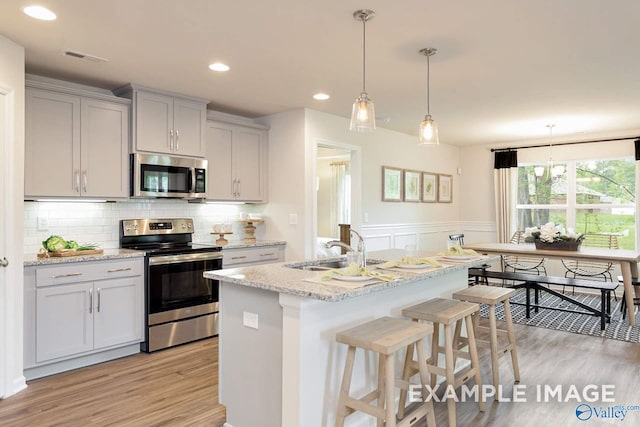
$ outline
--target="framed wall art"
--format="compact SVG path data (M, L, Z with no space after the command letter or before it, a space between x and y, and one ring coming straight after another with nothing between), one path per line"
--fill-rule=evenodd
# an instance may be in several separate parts
M403 198L405 202L420 202L421 198L421 171L404 170L403 183Z
M452 175L440 174L438 176L438 202L445 203L452 203Z
M403 199L403 169L384 166L382 168L382 201L395 202L401 202Z
M422 202L426 202L433 203L437 201L438 177L439 175L427 172L422 172Z

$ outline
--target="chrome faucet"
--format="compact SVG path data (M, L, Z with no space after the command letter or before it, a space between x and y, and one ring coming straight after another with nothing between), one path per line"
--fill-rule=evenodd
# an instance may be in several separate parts
M358 245L355 251L356 252L360 254L360 268L366 268L366 252L364 238L356 231L350 228L349 232L355 234L358 238ZM327 249L335 246L339 246L348 250L349 251L354 251L352 247L343 242L339 240L333 240L325 243L324 245Z

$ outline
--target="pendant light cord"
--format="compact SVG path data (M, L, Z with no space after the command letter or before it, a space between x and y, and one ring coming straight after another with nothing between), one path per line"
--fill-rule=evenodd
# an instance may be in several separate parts
M363 26L363 92L366 93L366 81L365 83L366 75L366 16L363 20L362 18Z
M430 59L430 55L427 55L427 69L426 73L427 83L426 93L427 107L427 115L430 115L430 102L429 97L430 87L429 79Z

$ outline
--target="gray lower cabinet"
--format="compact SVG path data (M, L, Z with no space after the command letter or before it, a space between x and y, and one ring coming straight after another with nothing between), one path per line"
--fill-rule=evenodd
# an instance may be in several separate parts
M35 373L26 376L33 378L65 370L70 366L75 368L78 363L83 366L93 363L89 356L132 344L138 349L138 343L143 340L143 260L136 258L126 260L68 263L62 265L29 267L25 268L25 364L26 374L31 367ZM112 357L100 355L98 360L102 361ZM68 361L76 358L80 359L72 363Z
M25 114L25 198L65 197L83 197L116 199L128 197L129 188L128 175L129 115L129 100L101 94L95 94L49 83L27 80Z

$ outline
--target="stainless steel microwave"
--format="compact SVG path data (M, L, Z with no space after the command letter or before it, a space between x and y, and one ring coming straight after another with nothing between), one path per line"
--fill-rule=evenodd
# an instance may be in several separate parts
M197 199L206 197L207 173L208 160L183 157L135 153L131 157L131 196L139 198L159 197L164 198L178 198Z

